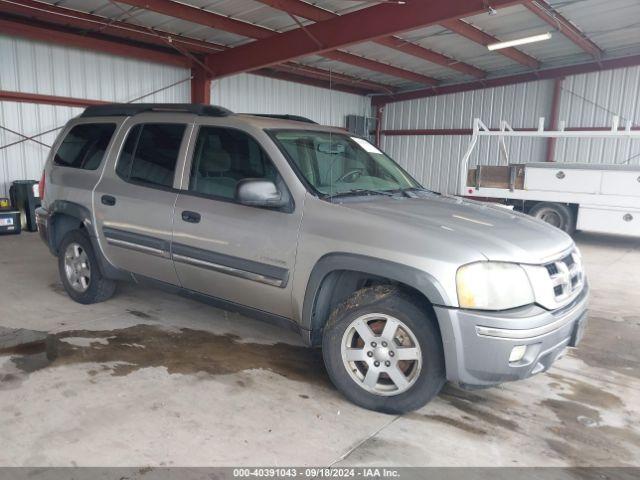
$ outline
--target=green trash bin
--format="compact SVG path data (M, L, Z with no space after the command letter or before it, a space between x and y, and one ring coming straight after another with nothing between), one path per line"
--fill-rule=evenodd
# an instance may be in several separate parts
M37 226L35 213L35 209L41 205L39 187L39 182L34 180L19 180L12 182L10 189L10 196L13 207L20 212L22 230L31 231L37 231Z

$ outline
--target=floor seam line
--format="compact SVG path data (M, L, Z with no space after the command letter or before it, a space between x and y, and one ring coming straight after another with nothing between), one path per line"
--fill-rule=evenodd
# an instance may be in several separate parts
M384 424L379 428L354 446L338 458L329 464L329 468L333 467L337 463L349 457L352 453L363 445L370 440L376 436L384 429L390 426L396 421L402 417L402 415L398 415L392 419L388 422Z

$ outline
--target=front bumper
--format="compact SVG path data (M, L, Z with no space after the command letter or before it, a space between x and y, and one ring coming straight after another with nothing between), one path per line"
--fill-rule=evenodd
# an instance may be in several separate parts
M555 311L549 311L535 305L502 312L475 311L442 307L435 307L444 344L447 379L462 386L473 387L482 387L525 378L547 370L569 345L575 347L580 340L587 321L588 285L586 281L583 290L571 304ZM521 360L514 362L508 361L515 346L526 346L526 353Z

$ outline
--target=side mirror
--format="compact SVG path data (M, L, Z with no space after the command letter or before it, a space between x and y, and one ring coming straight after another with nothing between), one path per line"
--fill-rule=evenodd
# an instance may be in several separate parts
M244 205L263 207L280 208L287 204L286 200L273 182L269 180L259 179L244 179L239 181L236 190L236 200L240 203Z

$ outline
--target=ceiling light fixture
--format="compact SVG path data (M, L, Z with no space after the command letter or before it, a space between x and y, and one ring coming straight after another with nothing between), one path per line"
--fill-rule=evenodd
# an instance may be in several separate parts
M552 38L552 32L548 32L546 33L507 41L495 43L487 45L487 48L492 51L516 46L548 40Z

